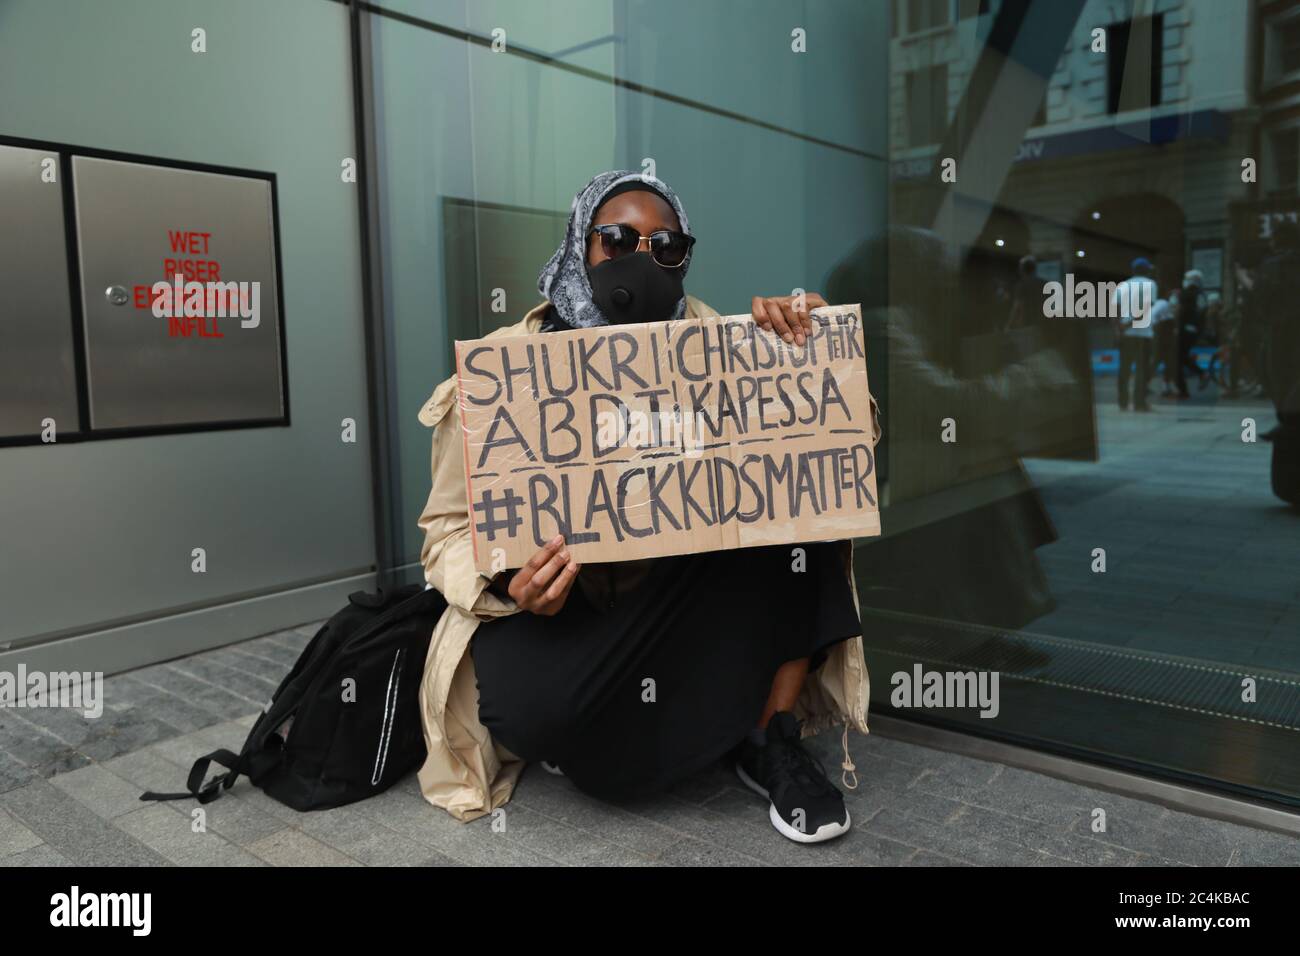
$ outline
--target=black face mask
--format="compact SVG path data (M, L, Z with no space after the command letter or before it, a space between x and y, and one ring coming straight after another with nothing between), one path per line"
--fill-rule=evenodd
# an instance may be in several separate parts
M648 253L634 253L620 258L607 260L586 269L592 290L594 302L611 324L623 324L662 321L671 318L684 294L681 270L660 267Z

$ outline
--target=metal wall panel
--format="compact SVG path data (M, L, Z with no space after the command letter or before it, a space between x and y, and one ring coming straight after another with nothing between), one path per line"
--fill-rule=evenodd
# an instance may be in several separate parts
M350 71L349 6L315 0L271 4L248 0L204 4L159 0L105 3L100 0L0 0L0 132L44 140L16 144L72 152L157 166L181 162L274 172L291 423L289 427L162 427L168 434L72 442L0 448L0 646L0 671L17 667L119 670L327 617L375 560L367 386L356 189L322 166L321 157L357 157ZM208 31L209 54L195 55L187 39L197 23ZM355 444L339 440L344 416L359 422ZM192 548L206 549L207 572L194 574ZM80 296L73 292L74 329L79 330ZM170 104L189 104L181 125ZM69 191L64 216L73 220Z
M281 419L285 417L271 184L267 180L74 155L73 166L91 425L93 429L162 427ZM246 328L239 316L156 317L152 311L153 283L172 280L178 268L186 281L235 283L257 283L257 326Z
M36 435L42 431L42 419L54 419L57 434L78 429L74 347L70 293L59 153L52 151L0 145L0 417L0 438Z

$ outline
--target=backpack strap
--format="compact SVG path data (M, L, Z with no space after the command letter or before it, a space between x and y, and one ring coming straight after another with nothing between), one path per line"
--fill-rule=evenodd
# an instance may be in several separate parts
M197 759L193 765L187 781L188 791L176 793L145 792L139 799L149 801L161 801L197 798L200 804L206 804L218 798L222 789L229 789L238 777L247 770L247 761L244 756L225 749L218 749ZM205 785L204 780L210 766L213 762L227 768L227 772L216 777Z

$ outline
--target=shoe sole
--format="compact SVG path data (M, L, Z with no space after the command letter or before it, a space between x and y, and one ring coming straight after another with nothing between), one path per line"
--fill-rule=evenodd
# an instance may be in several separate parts
M756 781L737 763L734 767L740 780L751 790L769 802L769 819L775 829L784 836L795 842L806 843L823 842L841 836L851 828L851 816L846 808L844 821L840 823L832 823L824 824L811 834L800 831L789 825L780 815L775 805L771 802L769 792Z

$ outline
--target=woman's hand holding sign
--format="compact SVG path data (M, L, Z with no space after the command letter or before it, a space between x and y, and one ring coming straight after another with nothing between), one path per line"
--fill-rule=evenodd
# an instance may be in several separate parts
M520 609L544 616L555 615L563 608L581 566L575 561L564 547L564 537L558 534L513 575L508 587L508 594Z
M786 342L802 346L812 329L812 321L808 310L829 305L819 293L808 292L800 296L752 297L752 315L754 322L766 331L773 331Z

